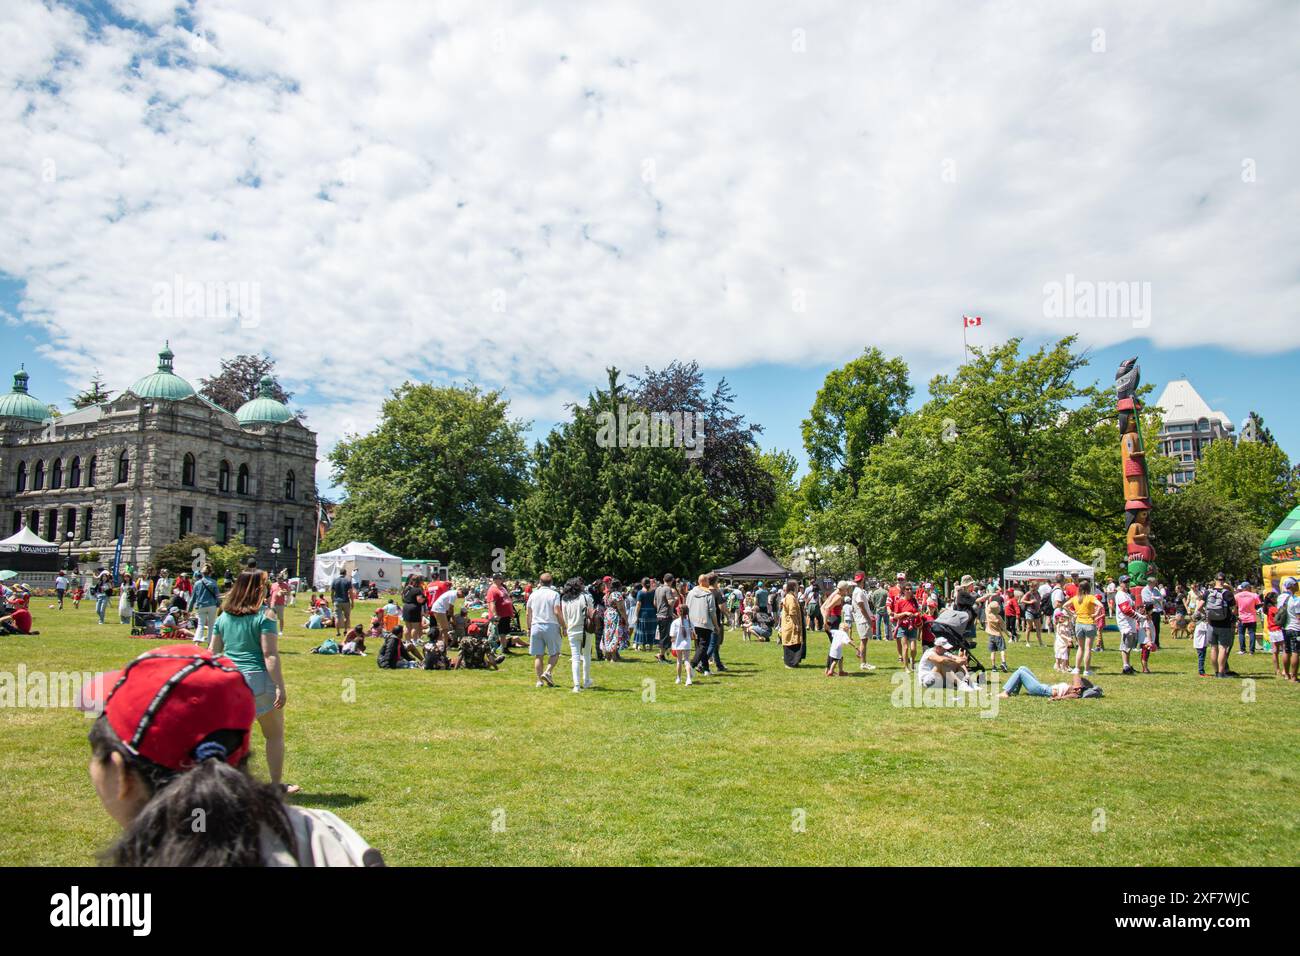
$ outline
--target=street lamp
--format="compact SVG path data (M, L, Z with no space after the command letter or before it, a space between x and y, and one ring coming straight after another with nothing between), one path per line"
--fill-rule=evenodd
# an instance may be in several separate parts
M273 556L273 576L278 570L278 558L282 551L279 537L274 537L270 550Z
M808 549L808 558L813 568L813 582L818 583L817 570L819 559L819 554L815 546Z
M68 547L66 567L70 570L73 568L72 557L72 550L74 535L73 531L67 531L65 535Z

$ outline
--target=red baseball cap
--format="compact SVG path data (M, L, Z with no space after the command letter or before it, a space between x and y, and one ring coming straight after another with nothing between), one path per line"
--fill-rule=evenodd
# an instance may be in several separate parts
M249 732L255 718L254 694L232 661L190 644L178 644L152 649L117 671L97 675L83 690L78 706L83 710L104 714L115 733L129 751L165 768L180 771L196 762L195 749L216 731L228 730L242 733L239 745L224 757L227 763L237 767L249 752Z
M602 582L607 584L612 583L613 579L612 576L603 576Z
M861 581L865 580L865 573L860 571L854 574L854 581Z

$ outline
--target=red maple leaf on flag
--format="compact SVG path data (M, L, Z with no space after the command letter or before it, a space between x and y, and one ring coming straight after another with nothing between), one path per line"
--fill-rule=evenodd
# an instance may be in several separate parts
M963 319L964 327L976 327L982 325L982 318L979 316L971 316L963 315Z

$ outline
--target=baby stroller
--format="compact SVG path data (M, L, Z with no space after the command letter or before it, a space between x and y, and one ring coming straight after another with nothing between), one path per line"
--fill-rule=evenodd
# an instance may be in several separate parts
M162 630L163 614L154 612L145 612L133 610L131 624L130 636L153 637L160 637Z

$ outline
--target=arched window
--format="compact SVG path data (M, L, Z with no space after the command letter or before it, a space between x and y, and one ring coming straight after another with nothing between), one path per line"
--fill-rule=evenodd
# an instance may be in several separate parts
M183 460L181 480L183 485L191 487L195 485L195 478L196 470L195 459L192 454L187 453Z
M25 492L27 485L27 465L25 461L20 461L17 466L15 487L17 492Z
M222 460L219 467L218 484L218 490L221 492L230 492L230 479L231 469L228 461Z
M117 484L127 483L129 477L129 452L124 449L121 453L118 460L117 475Z
M50 485L50 489L57 489L61 488L63 479L63 467L61 458L56 458L51 468Z
M238 472L236 490L238 494L249 494L249 488L250 484L249 477L249 470L247 464L240 464Z
M33 478L33 490L43 490L45 481L45 466L43 461L38 460L35 467Z
M95 485L97 456L92 456L89 461L87 468L87 476L86 480L87 486L92 487Z
M294 470L289 470L286 475L285 482L285 498L291 500L295 499L296 493L296 476Z
M71 488L79 487L81 483L81 460L79 456L75 456L70 464L68 486Z

